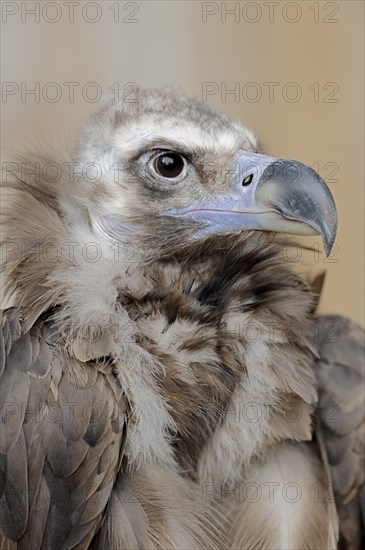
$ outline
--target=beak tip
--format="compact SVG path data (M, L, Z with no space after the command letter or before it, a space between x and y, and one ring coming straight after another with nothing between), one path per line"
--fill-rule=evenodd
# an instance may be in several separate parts
M331 239L329 240L325 238L323 240L324 249L326 254L327 259L330 255L334 244L334 240Z
M324 248L327 258L329 257L333 249L335 242L335 241L337 234L337 229L338 225L337 214L336 210L334 209L335 214L336 214L334 218L334 222L331 227L327 227L325 231L323 231L322 236Z

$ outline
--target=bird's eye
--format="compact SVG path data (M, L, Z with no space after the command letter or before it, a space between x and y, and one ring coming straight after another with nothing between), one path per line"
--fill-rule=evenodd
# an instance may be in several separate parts
M181 179L185 175L186 169L186 161L184 157L180 154L175 152L163 152L153 159L152 166L156 173L163 178L172 180L175 179Z

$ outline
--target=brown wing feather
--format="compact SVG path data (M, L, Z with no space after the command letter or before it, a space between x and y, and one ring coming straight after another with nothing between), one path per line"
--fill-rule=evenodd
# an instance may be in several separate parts
M9 310L3 313L1 334L0 395L1 416L0 467L1 477L0 504L0 548L60 548L87 547L101 523L102 517L111 494L120 463L124 434L123 426L126 422L126 403L111 368L96 364L84 364L63 355L63 351L55 343L55 328L50 321L39 321L29 332L25 332L16 310Z
M320 429L327 452L340 522L340 549L357 550L365 546L365 471L364 467L365 451L365 412L364 339L364 330L354 322L340 316L322 316L317 319L317 336L319 344L320 356L316 369L319 385L319 419Z

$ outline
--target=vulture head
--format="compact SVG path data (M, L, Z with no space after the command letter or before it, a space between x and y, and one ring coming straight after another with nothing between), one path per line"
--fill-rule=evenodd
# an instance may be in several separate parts
M94 162L103 175L102 182L85 188L89 200L88 207L93 227L114 241L129 242L137 245L140 255L154 258L183 250L191 252L194 247L214 247L229 237L245 238L250 230L257 230L300 235L321 235L326 253L330 253L336 235L337 223L336 207L330 192L322 178L313 170L300 162L274 158L264 154L255 136L244 126L215 111L207 105L169 89L161 91L141 91L135 103L109 100L102 110L93 116L82 133L76 153L77 160L90 168Z

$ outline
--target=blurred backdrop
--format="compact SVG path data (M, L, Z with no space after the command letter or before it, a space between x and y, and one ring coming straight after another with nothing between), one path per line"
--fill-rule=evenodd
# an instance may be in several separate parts
M98 108L101 94L117 89L128 91L132 100L136 87L158 87L165 84L174 84L218 109L242 121L258 135L272 155L301 160L317 169L329 184L338 206L340 223L336 247L330 259L314 252L309 260L314 271L328 270L320 311L346 314L363 323L364 307L364 119L363 104L364 82L364 3L360 1L253 1L201 2L196 0L136 1L45 1L2 1L2 104L2 146L6 148L38 139L49 140L50 134L72 143L86 117Z

